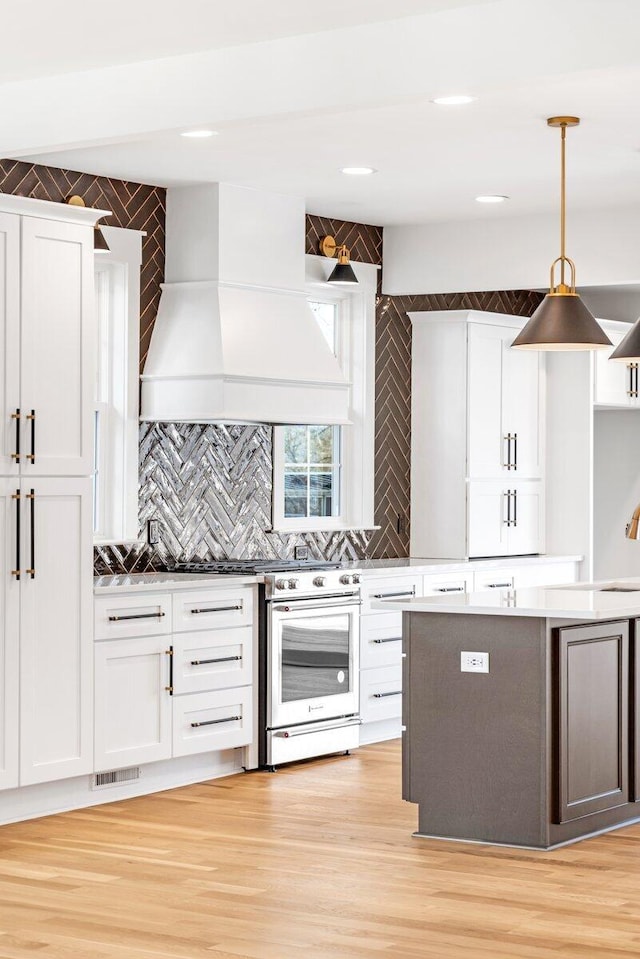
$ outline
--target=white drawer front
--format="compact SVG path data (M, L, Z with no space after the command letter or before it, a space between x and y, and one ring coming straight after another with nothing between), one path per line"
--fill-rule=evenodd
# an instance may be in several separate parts
M222 629L206 630L190 633L178 633L174 634L173 685L175 694L198 692L245 685L252 683L252 648L253 630L251 626Z
M469 572L426 574L423 580L423 595L427 596L432 595L445 595L460 592L471 592L473 587L473 573Z
M502 569L497 569L478 571L474 573L474 591L483 591L488 589L513 588L514 584L514 573L512 568L506 568Z
M96 597L94 602L95 628L94 636L97 640L168 634L171 630L171 594L133 594Z
M423 576L397 576L380 579L363 579L361 588L362 594L362 614L379 611L371 608L371 601L384 598L397 599L406 598L412 595L421 596Z
M363 671L360 678L360 712L363 723L394 718L401 716L402 708L402 669L401 665L377 668Z
M230 587L192 591L176 591L173 595L173 631L189 631L222 627L250 625L253 619L253 603L254 591L253 587L240 586L236 588Z
M244 687L173 697L173 757L181 756L214 750L223 750L248 745L252 740L252 686Z
M391 665L398 665L401 661L402 641L402 613L380 613L361 617L361 669Z
M575 582L577 578L576 563L572 562L562 563L538 564L531 566L515 567L513 571L515 588L531 587L569 583Z

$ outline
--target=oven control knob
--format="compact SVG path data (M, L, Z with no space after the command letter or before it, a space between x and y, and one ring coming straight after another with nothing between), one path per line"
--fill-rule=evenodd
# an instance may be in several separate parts
M326 584L326 577L324 576L318 576L314 578L313 582L314 586L319 587L324 587Z
M289 588L289 581L281 579L277 579L275 583L276 589L280 589L284 590Z
M355 584L360 584L361 580L361 578L359 574L354 574L353 577L352 582Z
M350 574L344 574L340 576L340 583L344 585L351 585L353 582L353 576Z
M289 589L297 589L299 585L299 580L294 578L292 578L288 580L288 585Z

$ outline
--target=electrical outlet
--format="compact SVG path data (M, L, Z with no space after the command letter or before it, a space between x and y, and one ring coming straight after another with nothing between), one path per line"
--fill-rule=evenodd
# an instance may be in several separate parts
M149 545L156 545L159 541L159 535L160 523L158 519L149 519L147 525L147 541Z
M461 672L489 673L489 652L481 652L461 651Z
M304 545L299 545L294 547L294 558L297 560L304 560L308 559L308 547Z

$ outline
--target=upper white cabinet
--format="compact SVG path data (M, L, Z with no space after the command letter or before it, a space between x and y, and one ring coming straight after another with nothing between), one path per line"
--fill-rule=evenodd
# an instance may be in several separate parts
M93 221L101 214L97 211L9 196L0 198L0 320L2 339L0 358L3 387L0 395L1 441L0 468L5 475L46 476L87 475L93 470L94 322Z
M630 324L611 321L600 321L602 327L609 337L613 345L611 349L596 351L595 356L594 393L594 403L596 407L620 408L627 409L640 408L640 388L638 362L609 361L610 355L630 329Z
M539 352L515 351L509 347L523 323L520 318L491 313L455 311L409 313L413 325L412 368L411 555L458 558L537 553L544 551L544 357Z

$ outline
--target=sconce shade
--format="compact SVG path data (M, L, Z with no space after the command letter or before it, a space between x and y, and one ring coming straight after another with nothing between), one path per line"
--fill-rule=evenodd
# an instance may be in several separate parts
M348 262L344 263L338 262L328 278L328 282L345 285L353 285L359 283L350 263Z
M631 360L640 361L640 318L633 326L614 350L609 358L612 360Z
M633 513L632 518L626 529L626 537L630 539L636 540L640 539L640 503L635 509Z
M611 342L577 293L552 292L547 294L528 322L512 343L512 347L548 351L568 351L601 349L611 346Z

